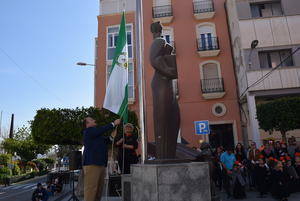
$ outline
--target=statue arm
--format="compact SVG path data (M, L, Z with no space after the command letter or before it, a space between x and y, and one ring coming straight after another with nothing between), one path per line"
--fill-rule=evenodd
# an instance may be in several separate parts
M166 77L171 79L175 79L177 78L176 59L174 55L167 55L170 47L166 46L165 40L161 39L156 39L153 43L151 47L150 54L150 58L151 64L155 70L156 70L161 74Z
M153 66L155 69L156 70L164 76L171 79L176 79L177 77L177 71L176 66L172 67L174 66L169 66L164 56L160 56L156 58L154 62L157 64L153 65Z

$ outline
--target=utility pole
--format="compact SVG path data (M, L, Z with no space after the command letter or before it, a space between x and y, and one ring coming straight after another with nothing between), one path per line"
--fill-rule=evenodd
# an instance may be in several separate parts
M10 127L9 138L11 138L12 140L13 136L14 132L13 134L14 128L14 114L12 114L11 119L11 123Z

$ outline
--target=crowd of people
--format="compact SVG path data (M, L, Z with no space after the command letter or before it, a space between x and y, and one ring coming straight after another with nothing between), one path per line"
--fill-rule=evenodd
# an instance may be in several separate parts
M288 143L270 141L258 148L255 142L251 143L249 148L246 149L241 143L238 143L234 149L229 147L224 149L222 146L216 148L214 155L213 165L214 163L213 180L217 188L225 190L229 199L230 198L241 199L246 198L246 189L258 191L258 197L263 198L269 193L275 198L281 201L287 201L289 196L293 193L300 192L300 146L297 145L295 140Z
M34 191L32 195L32 201L47 201L49 198L50 197L55 195L61 192L63 187L63 184L61 180L62 179L56 178L54 180L47 182L47 185L45 189L41 183L39 183L38 182L37 187Z

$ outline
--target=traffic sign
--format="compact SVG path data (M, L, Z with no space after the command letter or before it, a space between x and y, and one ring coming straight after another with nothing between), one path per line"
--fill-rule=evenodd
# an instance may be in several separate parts
M194 122L195 126L195 134L198 135L205 135L210 134L209 120L208 122L208 120L204 120L202 121L196 121Z

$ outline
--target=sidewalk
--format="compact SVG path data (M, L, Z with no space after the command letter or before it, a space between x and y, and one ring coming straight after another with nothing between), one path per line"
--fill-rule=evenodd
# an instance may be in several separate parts
M50 197L48 201L57 201L66 200L64 199L69 198L72 192L72 186L69 184L65 184L63 188L62 192L57 195Z

